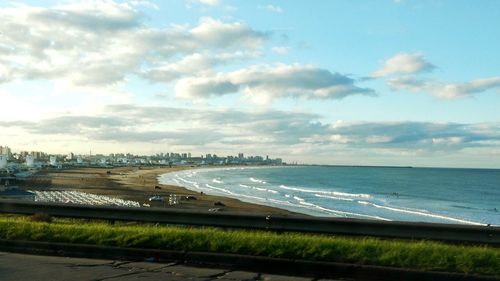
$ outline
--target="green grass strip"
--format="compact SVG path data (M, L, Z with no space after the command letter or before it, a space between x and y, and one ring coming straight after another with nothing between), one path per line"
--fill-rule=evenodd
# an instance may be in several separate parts
M87 222L80 220L56 219L52 223L32 222L24 217L0 217L0 239L77 243L110 246L193 251L203 251L298 259L355 263L370 265L377 265L439 271L471 273L500 276L500 249L494 247L454 245L444 243L427 241L381 240L383 239L292 233L280 234L262 231L223 230L212 228L196 228L143 225L112 225L100 222Z

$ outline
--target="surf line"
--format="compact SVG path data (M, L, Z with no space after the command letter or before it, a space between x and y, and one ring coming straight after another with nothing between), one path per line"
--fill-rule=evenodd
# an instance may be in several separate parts
M393 207L383 206L369 202L365 201L356 201L361 204L370 205L377 208L385 209L397 212L401 212L406 213L423 216L426 216L436 218L453 221L466 224L477 225L486 225L484 224L476 222L460 219L445 216L437 214L420 212L416 211L402 209Z

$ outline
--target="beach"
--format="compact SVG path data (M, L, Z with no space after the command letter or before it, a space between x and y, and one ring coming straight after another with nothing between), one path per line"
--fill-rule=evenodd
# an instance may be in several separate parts
M290 211L273 207L243 202L237 199L220 196L209 195L189 190L181 186L159 184L157 177L163 174L188 169L196 169L191 167L122 167L104 168L76 168L56 170L43 170L36 174L36 178L43 178L43 181L36 180L28 181L21 185L22 189L44 191L67 190L76 191L119 198L138 202L142 205L147 203L150 207L169 208L202 211L214 210L221 212L263 214L276 214L283 215L298 214ZM177 205L168 205L168 199L170 195L174 195L179 199ZM163 201L151 201L147 199L156 195L162 196Z

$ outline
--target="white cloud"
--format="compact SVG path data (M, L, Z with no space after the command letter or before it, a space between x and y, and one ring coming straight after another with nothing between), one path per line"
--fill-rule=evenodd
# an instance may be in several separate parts
M214 68L220 65L232 62L257 58L261 55L260 52L245 52L237 51L228 53L212 54L207 52L190 54L183 57L178 61L165 63L155 66L143 71L142 76L148 80L158 82L169 82L188 75L190 76L195 75L202 75L205 73L211 74Z
M209 17L205 17L200 19L199 25L189 31L200 44L209 44L220 47L231 46L236 45L240 47L251 48L256 48L261 46L267 35L263 33L254 31L248 26L242 23L237 22L231 23L224 23L221 21Z
M179 25L160 28L151 27L146 24L144 14L134 7L149 2L137 1L121 3L109 0L96 0L71 3L46 8L23 5L0 9L0 83L16 80L49 79L66 79L75 85L90 85L105 86L123 82L127 75L140 73L170 64L172 59L181 60L197 53L232 53L254 51L262 46L268 35L254 30L245 24L237 22L225 22L207 17L201 18L197 26Z
M220 4L222 2L219 0L191 0L191 1L200 3L201 4L211 6L216 6Z
M492 152L500 146L500 124L494 123L467 124L445 123L407 122L343 122L339 124L330 124L319 121L321 116L300 112L291 112L274 110L250 111L214 109L208 110L155 106L138 106L129 104L108 106L99 114L87 115L60 114L51 118L34 121L0 121L0 126L37 140L49 135L51 140L69 139L73 138L72 143L110 143L125 145L133 143L139 147L146 142L149 146L181 145L191 150L203 144L204 149L213 148L215 152L241 150L289 154L294 153L306 158L309 152L314 152L321 156L320 150L329 155L351 154L351 150L366 156L371 153L388 155L407 156L448 152L460 153L468 149L481 149Z
M392 89L397 91L406 90L413 92L418 92L429 93L437 97L447 99L455 99L473 96L473 95L491 90L500 88L500 77L495 77L472 80L472 81L461 83L455 83L431 80L418 79L414 77L399 77L387 81L388 84Z
M396 74L414 74L434 70L435 66L429 62L424 59L423 55L416 53L411 54L409 53L398 53L384 62L382 67L373 73L373 77L381 77Z
M270 12L277 13L283 13L283 9L279 6L275 5L268 4L270 5L263 6L259 6L259 8L264 9Z
M341 74L332 72L309 65L291 64L293 65L279 64L274 65L257 65L226 73L218 73L214 75L191 77L180 79L175 88L177 97L192 99L205 98L233 93L242 92L247 97L255 101L267 102L275 98L284 97L298 97L312 99L340 99L354 94L374 95L374 90L367 88L363 88L356 86L354 80Z
M281 46L279 47L273 47L272 50L274 53L281 55L285 55L289 53L289 49L290 48Z
M159 6L156 4L150 1L142 0L130 0L127 2L134 6L141 6L150 8L155 10L159 10Z

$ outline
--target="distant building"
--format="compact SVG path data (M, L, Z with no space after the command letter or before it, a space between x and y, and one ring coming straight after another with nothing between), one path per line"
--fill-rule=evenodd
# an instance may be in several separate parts
M50 156L49 159L49 164L52 166L57 166L57 157L55 156Z
M33 155L26 155L25 157L26 165L27 167L32 168L34 165L34 159Z
M0 146L0 155L5 155L9 160L12 155L12 153L10 148L6 146Z
M0 154L0 169L6 169L7 167L7 159L8 159L7 155L4 155Z

